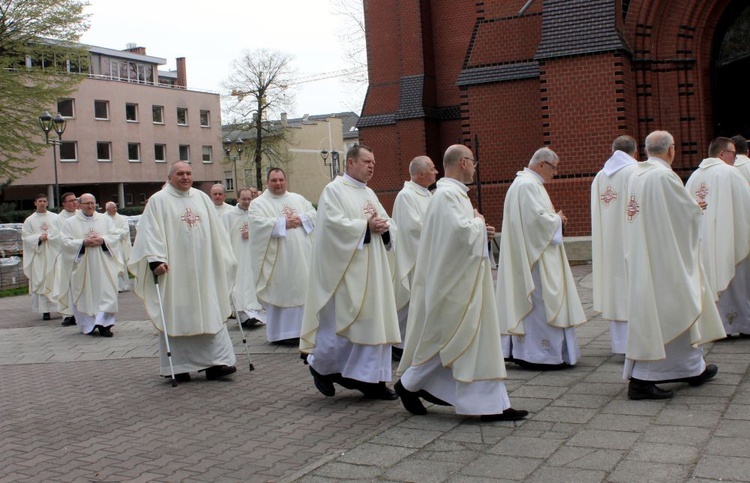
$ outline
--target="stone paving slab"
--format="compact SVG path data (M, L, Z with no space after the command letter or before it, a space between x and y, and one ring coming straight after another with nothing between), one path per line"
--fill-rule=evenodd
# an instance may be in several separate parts
M622 376L623 357L609 354L608 324L591 313L589 266L572 267L589 322L577 329L583 357L575 368L554 372L525 371L509 363L507 385L513 405L533 412L527 421L480 423L477 418L454 415L452 409L428 405L428 416L411 416L397 402L367 401L353 391L339 390L334 398L325 398L313 388L311 378L293 346L267 344L263 326L246 330L247 346L257 370L250 372L236 321L228 323L238 360L238 373L229 381L206 381L201 375L175 389L157 373L158 333L147 319L142 303L131 292L119 294L121 310L113 339L79 335L74 328L63 328L56 313L49 322L32 313L28 296L0 299L0 443L0 482L21 481L228 481L433 481L437 482L570 481L750 481L750 340L734 339L705 346L707 360L720 365L718 378L697 389L671 383L677 397L668 401L628 401Z

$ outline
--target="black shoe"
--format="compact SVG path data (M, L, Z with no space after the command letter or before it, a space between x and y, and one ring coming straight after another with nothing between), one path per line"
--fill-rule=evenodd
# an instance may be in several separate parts
M631 379L628 388L628 398L632 400L642 400L651 399L655 400L664 399L669 399L674 396L674 392L671 390L665 390L658 387L652 382L635 379Z
M690 386L695 387L699 386L703 384L707 381L714 377L718 372L718 367L714 364L708 364L702 374L687 379L687 381Z
M511 408L509 408L499 414L485 415L480 415L480 420L484 422L501 421L517 421L525 419L529 415L528 411L524 410L518 410Z
M400 398L397 393L387 387L384 382L373 384L367 384L367 387L361 389L363 393L363 397L367 399L380 400L395 400Z
M553 364L533 363L518 359L514 359L513 362L522 368L529 370L538 370L542 371L553 370L558 370L565 369L572 366L569 364L564 363L558 364Z
M191 377L189 373L177 373L179 374L175 374L175 381L182 383L189 382L191 381ZM165 378L171 379L171 375L166 375Z
M210 367L205 370L207 380L215 380L232 374L236 372L236 366L231 366L222 365L218 366L214 366Z
M99 330L99 335L103 337L113 337L113 332L111 331L111 327L109 327L97 326Z
M403 348L399 348L394 346L393 348L392 346L392 361L397 362L401 361L401 360L403 353Z
M76 325L76 322L75 317L71 316L67 316L66 318L65 316L61 324L63 327L72 326Z
M314 379L314 386L318 389L320 393L327 397L333 397L335 394L335 388L332 381L331 381L330 377L324 376L319 373L311 366L309 366L310 371Z
M420 400L418 393L409 391L404 387L400 380L394 385L395 392L400 399L402 404L407 411L415 415L424 415L428 413L426 409Z
M43 313L43 315L42 320L46 321L51 320L51 317L49 312L45 312L47 313Z

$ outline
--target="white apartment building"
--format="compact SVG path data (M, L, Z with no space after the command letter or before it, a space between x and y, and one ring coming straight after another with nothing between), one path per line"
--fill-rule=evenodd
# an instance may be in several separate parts
M207 192L212 184L222 179L224 169L222 165L221 112L219 94L186 89L185 58L177 58L177 71L159 72L158 67L166 64L166 59L146 55L145 48L130 44L124 51L89 46L90 68L73 96L58 101L49 111L54 116L58 111L68 121L60 147L50 145L41 158L33 160L34 171L16 181L2 193L5 202L16 202L18 209L32 208L36 193L45 192L51 201L54 196L54 166L52 149L58 149L58 181L61 194L70 191L78 194L89 192L95 195L100 205L113 200L121 207L143 206L149 196L161 188L166 180L169 164L180 160L190 162L193 170L194 186Z

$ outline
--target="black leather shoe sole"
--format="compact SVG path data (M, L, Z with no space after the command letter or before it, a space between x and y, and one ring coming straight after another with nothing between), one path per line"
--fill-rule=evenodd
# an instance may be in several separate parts
M50 313L43 313L43 315L42 320L46 321L51 320L51 318Z
M718 367L713 364L709 364L703 372L703 373L687 381L690 386L695 387L699 386L703 384L712 378L715 377L718 372Z
M407 391L399 379L394 386L395 391L400 399L402 404L407 411L415 415L423 415L427 414L427 411L416 392Z
M237 370L235 366L213 366L205 370L207 380L214 380L225 377L232 374Z
M72 326L76 325L76 322L74 317L65 317L62 322L61 325L65 327L70 326Z
M524 410L517 410L512 408L508 408L500 414L486 415L480 416L480 420L484 422L501 421L516 421L525 419L529 415L528 411Z
M399 395L397 393L383 385L382 388L372 391L363 391L363 397L367 399L378 400L394 400L399 399Z
M665 390L658 387L653 383L650 383L646 381L630 381L628 389L628 398L632 400L654 400L669 399L674 396L674 392L670 390Z
M322 375L315 370L312 366L308 366L313 377L315 386L321 394L327 397L333 397L335 394L335 388L332 381L330 381L327 377Z

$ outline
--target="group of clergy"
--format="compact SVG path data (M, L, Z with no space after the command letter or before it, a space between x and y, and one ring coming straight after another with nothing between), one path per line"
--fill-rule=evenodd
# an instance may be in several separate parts
M126 219L117 213L116 204L110 201L106 206L106 214L96 213L96 200L92 194L82 194L79 201L73 193L64 193L61 198L63 209L59 215L47 210L48 200L45 194L37 195L34 202L35 212L24 221L22 230L23 246L23 269L28 279L33 311L41 313L43 320L50 320L52 311L57 311L63 315L63 326L76 325L81 333L106 337L114 336L111 328L115 323L115 316L118 311L118 291L127 288L128 278L126 266L130 248L130 230Z
M610 324L612 352L625 354L624 378L629 380L628 395L630 399L666 399L674 396L674 390L661 388L656 384L685 382L692 386L702 385L718 373L717 365L705 363L701 345L731 335L750 336L750 272L748 258L750 251L750 165L747 142L742 136L716 138L709 144L708 155L684 185L672 168L676 150L673 136L665 131L654 131L645 138L647 161L637 162L637 142L630 136L620 136L613 143L611 157L597 175L591 189L593 306Z

